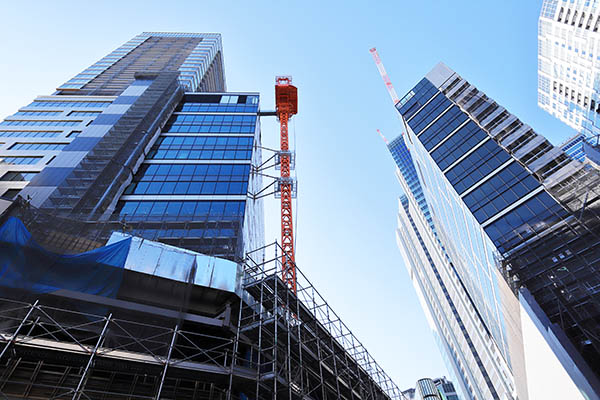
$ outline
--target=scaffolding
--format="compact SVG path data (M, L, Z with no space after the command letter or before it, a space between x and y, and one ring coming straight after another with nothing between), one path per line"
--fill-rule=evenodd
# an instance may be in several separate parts
M79 399L401 399L406 398L299 269L296 294L280 278L282 248L276 243L254 251L245 257L239 292L228 296L188 295L177 309L166 309L131 299L110 298L61 290L48 294L35 294L1 287L0 294L0 398ZM208 302L217 313L200 313L191 302Z

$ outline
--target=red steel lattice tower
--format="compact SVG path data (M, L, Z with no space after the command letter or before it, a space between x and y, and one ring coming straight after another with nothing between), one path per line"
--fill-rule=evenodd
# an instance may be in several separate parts
M289 149L288 120L297 113L297 88L291 84L291 77L287 76L276 76L275 96L277 116L280 122L280 157L281 177L279 183L281 198L281 234L283 254L282 257L282 279L296 294L296 276L292 211L293 185L293 181L290 174L291 168L291 153Z

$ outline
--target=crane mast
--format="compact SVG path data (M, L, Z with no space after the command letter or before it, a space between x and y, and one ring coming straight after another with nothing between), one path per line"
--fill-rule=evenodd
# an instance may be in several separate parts
M279 184L281 199L281 243L283 251L282 258L282 279L296 294L296 275L294 245L293 220L292 215L293 181L291 175L291 153L289 147L288 120L297 113L297 88L291 84L292 80L290 76L277 76L276 80L275 93L277 117L280 123L280 177Z
M370 51L372 55L381 76L385 84L389 94L395 106L399 103L400 99L399 99L397 94L385 69L376 49L377 48L371 48Z

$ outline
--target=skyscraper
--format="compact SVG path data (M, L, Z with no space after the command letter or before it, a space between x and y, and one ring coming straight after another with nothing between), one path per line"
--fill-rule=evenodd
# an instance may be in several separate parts
M276 243L264 246L261 174L256 170L262 167L258 93L226 92L220 34L143 33L57 89L53 95L40 97L0 124L3 160L0 181L5 191L0 204L0 396L9 398L134 399L189 399L354 398L403 399L403 394L302 273L296 268L297 291L281 279L282 248Z
M417 382L416 388L413 388L403 391L408 400L459 400L459 398L452 382L445 377L442 378L430 379L429 378L421 379Z
M505 109L444 65L439 64L397 103L404 124L403 135L391 142L389 148L398 166L398 176L405 194L400 201L398 241L412 279L433 329L457 382L467 398L481 399L502 398L539 398L537 370L552 368L556 385L576 399L580 392L597 399L596 325L593 320L599 311L595 291L589 285L599 277L596 266L599 254L597 206L600 175L562 152ZM537 369L535 352L548 356L546 365Z
M225 87L220 36L215 34L145 33L136 37L59 87L54 95L40 97L3 122L0 137L6 136L0 180L9 198L26 186L19 194L33 206L53 215L81 220L126 223L134 234L151 239L155 239L205 253L233 258L241 255L244 218L249 222L261 220L262 204L247 199L246 193L255 193L261 184L260 178L250 174L251 161L260 164L260 151L252 152L260 142L260 131L257 116L260 97L255 93L224 93ZM246 235L246 244L259 245L262 229L259 221L252 226L257 235Z
M582 140L575 140L568 143L572 151L588 158L591 163L596 166L600 165L600 160L597 156L598 136L600 132L600 89L598 85L600 81L600 32L600 9L597 1L579 0L572 1L562 0L544 0L540 13L538 29L538 104L541 108L562 121L582 135Z

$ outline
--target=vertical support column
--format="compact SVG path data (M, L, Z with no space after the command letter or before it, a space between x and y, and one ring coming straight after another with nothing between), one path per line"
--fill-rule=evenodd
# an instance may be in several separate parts
M263 319L264 310L263 306L265 278L262 274L260 285L260 302L258 306L254 305L255 307L253 312L256 313L258 309L258 313L259 321L258 334L257 362L256 394L256 399L259 399L260 389L261 374L262 352L262 343Z
M35 310L36 309L39 302L39 300L36 300L34 304L30 307L27 313L13 334L11 338L0 353L0 359L3 359L2 358L11 345L15 343L17 336L19 332L25 324L31 315L34 309Z
M102 343L111 320L113 314L109 314L107 318L97 342L89 358L86 366L76 389L73 395L72 400L79 400L82 394L83 388L84 387L89 375L89 371L92 365L94 358L97 353L98 349Z
M274 323L273 354L273 372L274 374L272 399L275 400L277 399L278 381L278 373L279 375L278 366L278 337L279 313L279 308L278 287L277 276L274 274L272 278L274 287L273 293L274 291L273 307Z
M229 377L229 384L227 396L227 400L232 400L232 392L233 380L234 368L236 364L237 360L237 356L240 337L241 325L242 315L242 311L243 299L240 298L240 302L238 318L238 324L236 332L235 341L233 345L233 353L231 359L231 363Z
M176 325L174 329L172 338L169 347L168 351L167 358L165 361L165 365L161 376L161 380L157 393L155 397L156 400L160 399L168 367L170 363L172 353L178 333L178 325Z
M285 304L286 310L285 318L286 322L287 346L286 362L287 368L288 396L289 399L292 399L292 377L291 372L292 364L291 341L291 327L290 320L294 317L294 313L290 309L290 290L286 290L286 300Z

